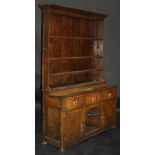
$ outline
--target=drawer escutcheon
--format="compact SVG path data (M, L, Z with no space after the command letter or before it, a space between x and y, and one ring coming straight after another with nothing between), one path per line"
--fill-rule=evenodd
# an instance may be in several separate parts
M110 93L109 92L108 97L111 97L112 95L112 93Z
M76 99L74 102L73 100L73 105L76 106L78 105L78 101Z

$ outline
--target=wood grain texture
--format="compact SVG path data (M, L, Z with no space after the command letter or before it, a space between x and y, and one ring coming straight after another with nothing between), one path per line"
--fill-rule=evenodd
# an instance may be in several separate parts
M48 55L43 57L43 62L44 66L42 70L44 70L43 76L44 78L43 82L47 84L42 84L47 88L48 86L53 87L60 86L71 83L75 84L81 82L97 80L99 81L105 79L101 75L98 79L96 75L94 77L95 71L88 69L98 69L103 66L97 66L99 60L93 58L94 54L94 41L98 42L101 39L103 39L103 22L99 20L98 22L98 17L102 17L104 20L105 15L94 14L86 12L82 12L72 9L50 5L48 6L41 6L43 14L43 45L44 49L47 49ZM72 59L61 59L67 57L88 57L90 58L80 59L76 58ZM64 72L72 75L68 76L60 74ZM98 74L103 74L103 70L98 70ZM55 61L51 58L62 58ZM84 70L87 70L88 73L80 73ZM58 73L53 76L50 75L54 73ZM73 75L74 71L76 72L76 75ZM103 57L99 57L102 59L103 62ZM92 20L94 17L96 20ZM77 14L74 16L72 15ZM82 18L87 17L89 18Z
M61 106L61 99L56 97L51 97L46 94L44 96L44 104L49 107L49 106L52 107L57 108L61 108L62 104Z
M47 137L51 138L52 139L60 140L60 129L59 131L60 127L60 121L57 120L60 120L60 114L59 109L51 107L47 107L47 129L46 127L47 133Z
M66 112L66 115L64 119L65 127L64 126L65 138L65 144L66 146L72 143L76 140L80 140L83 135L83 126L84 112L82 108L80 109L76 108L78 109Z
M95 104L101 101L101 93L95 93L87 95L86 96L86 105Z
M84 104L84 97L82 96L75 96L73 97L69 97L65 99L64 100L64 105L63 110L69 110L76 109L76 108L84 106L83 102Z
M102 14L85 11L54 5L42 5L40 7L42 11L42 115L43 141L60 147L60 151L64 153L65 147L90 137L115 126L116 118L116 109L117 87L108 87L105 85L103 60L103 32L104 34L103 26L106 15ZM97 51L102 51L101 54L97 54Z
M117 88L115 87L110 87L104 90L103 91L103 96L102 94L103 100L105 100L112 99L116 97L117 93Z
M104 116L104 121L105 121L104 123L106 124L103 125L105 129L107 129L115 127L116 117L116 102L115 100L117 99L110 99L112 100L103 101L102 106L102 116Z

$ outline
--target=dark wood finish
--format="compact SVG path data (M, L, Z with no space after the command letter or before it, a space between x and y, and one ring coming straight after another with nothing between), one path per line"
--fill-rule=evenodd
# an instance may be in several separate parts
M43 144L49 143L60 147L60 151L64 151L65 147L67 146L95 135L107 129L114 127L116 118L115 114L116 110L116 87L106 87L103 72L103 36L104 32L103 29L104 19L107 15L85 11L53 5L42 5L40 7L42 11L42 96L43 140Z
M86 95L86 105L95 104L101 101L101 93L90 93L92 94Z
M65 128L64 126L65 138L65 145L69 145L75 141L78 140L80 140L84 134L84 128L83 130L84 124L84 113L83 108L76 108L75 110L67 111L64 118Z
M48 137L52 139L60 140L60 131L59 133L60 125L60 121L57 120L60 120L60 116L59 109L50 107L49 105L47 108L47 123L46 127L47 126L46 130L47 134L47 138Z
M114 128L115 126L116 117L116 113L114 113L114 112L116 108L116 103L115 105L116 101L115 100L117 99L113 99L111 100L103 101L102 106L102 112L101 114L104 118L104 123L106 123L101 125L104 126L105 129Z
M65 99L64 100L65 104L64 102L64 106L63 109L66 110L76 109L77 108L83 106L84 99L83 96L76 96L72 97L69 97Z

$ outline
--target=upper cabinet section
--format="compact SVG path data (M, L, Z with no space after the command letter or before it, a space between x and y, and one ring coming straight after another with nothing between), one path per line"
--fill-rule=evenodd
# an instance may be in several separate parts
M103 29L104 23L104 19L107 15L96 13L75 9L54 5L42 5L40 7L42 11L43 33L42 50L45 55L43 55L43 63L44 61L43 69L44 87L53 87L62 86L68 84L73 84L94 81L103 81L103 50L104 52L103 45L103 37L104 33Z

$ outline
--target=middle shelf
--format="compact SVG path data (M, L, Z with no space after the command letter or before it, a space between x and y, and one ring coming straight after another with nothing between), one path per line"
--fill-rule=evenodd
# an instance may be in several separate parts
M103 70L103 68L93 68L95 69L90 69L77 71L63 72L55 73L51 73L52 76L62 75L75 74L83 73L87 72L98 71Z
M87 37L73 36L55 36L51 35L50 38L53 39L69 39L82 40L103 40L103 38L97 38L91 37Z

